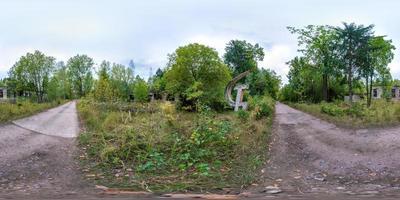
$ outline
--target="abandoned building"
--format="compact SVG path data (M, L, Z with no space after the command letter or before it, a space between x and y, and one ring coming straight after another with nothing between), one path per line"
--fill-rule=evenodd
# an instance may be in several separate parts
M372 88L372 98L375 99L379 99L383 98L384 91L382 86L376 86ZM400 100L400 87L398 86L393 86L391 89L391 98L395 100Z
M0 87L0 100L4 100L7 99L7 89L5 88Z

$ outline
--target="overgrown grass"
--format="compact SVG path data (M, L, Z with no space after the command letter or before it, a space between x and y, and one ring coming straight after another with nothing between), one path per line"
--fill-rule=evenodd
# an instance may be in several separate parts
M268 138L272 115L255 118L257 113L243 111L237 115L233 112L216 113L206 108L200 113L177 111L173 104L160 102L145 104L104 104L87 99L79 101L78 108L81 119L85 122L87 130L79 136L80 145L83 149L84 165L89 176L95 178L98 184L114 187L147 190L157 192L180 191L209 191L224 188L239 188L253 182L257 177L260 167L265 163L268 146Z
M19 100L15 103L5 102L0 102L0 123L11 121L20 118L26 117L35 114L39 112L53 107L59 105L65 101L60 101L49 103L32 103L31 101L27 100Z
M400 125L400 102L393 101L379 100L374 100L370 108L367 107L365 102L357 102L352 106L347 103L339 101L331 103L310 104L304 103L295 103L289 104L293 107L311 114L341 126L352 128L358 128L375 127Z

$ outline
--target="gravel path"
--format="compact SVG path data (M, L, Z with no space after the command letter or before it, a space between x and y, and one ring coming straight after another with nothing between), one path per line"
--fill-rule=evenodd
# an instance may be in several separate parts
M276 109L276 115L273 127L273 134L269 162L263 171L262 184L252 187L250 191L266 192L278 188L284 193L294 194L311 193L323 193L336 194L341 193L350 194L364 194L368 195L379 194L387 194L400 191L400 127L381 129L344 129L278 102Z

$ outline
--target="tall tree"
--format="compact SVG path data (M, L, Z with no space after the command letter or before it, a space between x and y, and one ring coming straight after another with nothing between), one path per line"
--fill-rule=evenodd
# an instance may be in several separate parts
M354 77L356 72L360 66L360 64L364 58L363 56L364 50L373 34L372 28L375 26L371 25L367 26L361 25L357 25L354 23L349 24L343 23L344 28L338 27L334 28L337 31L339 39L339 48L341 57L345 66L347 76L348 84L348 93L350 98L350 102L353 102L353 87Z
M100 101L104 102L108 101L112 101L115 97L114 93L111 87L110 80L110 63L106 61L104 61L100 64L100 68L98 72L98 77L99 77L95 85L94 93L93 95L97 101Z
M328 85L330 76L334 76L339 73L340 65L340 61L338 57L338 53L337 48L338 38L336 32L332 27L328 26L318 26L310 25L302 29L297 29L293 27L288 27L289 31L294 34L298 34L298 46L304 47L298 51L303 53L306 58L316 67L316 70L319 70L322 77L322 88L323 100L328 101L329 99L329 87Z
M32 91L36 96L38 102L43 102L44 98L47 88L50 76L54 69L55 59L52 57L47 56L41 52L36 50L34 53L28 53L20 58L18 62L13 66L9 72L10 77L16 81L21 89L27 91Z
M359 59L359 65L361 66L359 69L361 76L365 77L365 82L367 93L367 102L368 108L371 104L372 94L372 88L374 80L378 75L383 78L387 77L388 72L390 75L390 71L388 65L393 59L394 55L393 51L395 48L392 44L392 40L385 40L383 36L378 36L376 37L371 37L367 44L364 47L361 59Z
M276 74L275 71L267 69L258 69L252 73L248 76L246 81L249 85L249 89L250 95L254 96L255 95L263 95L267 94L271 96L272 98L276 99L280 88L281 78L281 77Z
M76 55L68 60L67 65L68 70L68 74L74 89L78 96L78 97L82 97L84 96L91 91L93 84L93 80L92 73L94 64L93 59L89 57L86 55Z
M216 50L201 44L194 43L178 48L174 53L170 55L169 62L165 76L166 80L166 90L171 94L180 96L184 104L192 109L199 104L215 107L223 105L224 101L224 89L231 78L228 67L220 59Z
M226 46L225 48L224 61L229 67L235 76L241 73L249 70L252 71L257 69L257 62L263 60L265 55L262 47L258 44L253 45L249 43L244 40L231 40Z
M111 74L110 81L114 90L120 98L127 99L131 93L131 84L132 86L134 80L132 68L128 67L126 67L123 65L114 63L112 66L111 70Z

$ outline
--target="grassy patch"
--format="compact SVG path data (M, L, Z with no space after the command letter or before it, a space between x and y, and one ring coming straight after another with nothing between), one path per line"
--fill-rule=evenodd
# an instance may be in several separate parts
M256 179L260 168L266 160L266 156L271 116L265 118L267 108L259 108L265 113L261 114L254 112L245 113L245 111L238 113L230 112L218 113L205 109L199 113L176 111L174 104L158 102L146 104L128 103L117 103L111 104L99 103L86 99L78 102L78 108L81 119L85 122L87 130L79 136L80 146L84 149L83 161L88 175L95 178L98 184L114 187L148 190L155 192L182 191L211 191L223 188L238 188L248 185Z
M289 104L293 107L321 118L334 123L340 126L355 128L377 127L384 126L392 126L400 124L400 102L392 101L381 100L377 100L372 102L371 108L367 108L365 101L356 103L352 106L344 102L324 103L317 104L297 103Z
M0 121L1 123L11 121L20 118L26 117L35 114L39 112L53 107L61 104L63 102L42 103L32 103L31 101L27 100L20 100L15 103L4 102L0 102Z

